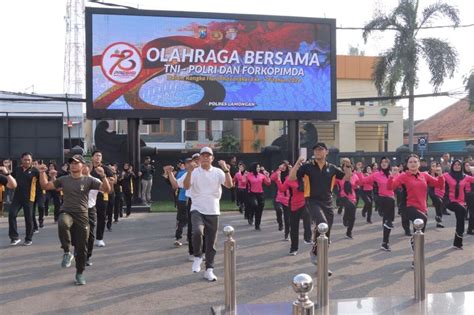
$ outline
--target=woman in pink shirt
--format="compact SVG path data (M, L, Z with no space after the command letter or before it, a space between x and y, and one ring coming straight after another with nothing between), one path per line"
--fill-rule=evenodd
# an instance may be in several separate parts
M284 226L284 240L289 240L290 222L290 217L289 202L290 194L289 190L281 191L277 188L276 195L274 201L274 208L276 212L276 217L278 224L278 230L282 231ZM270 177L272 181L276 182L278 177L282 183L284 183L289 173L290 165L288 161L284 160L279 166L277 170L274 171Z
M389 189L387 185L390 175L390 160L383 156L380 161L380 168L373 170L369 176L360 179L360 185L377 185L377 198L375 198L375 203L382 215L383 221L383 240L380 249L386 251L391 251L389 243L389 239L391 231L394 227L393 223L395 215L395 199L393 190ZM394 167L394 171L398 171L396 167Z
M393 174L389 179L387 184L388 188L393 190L402 185L404 185L406 189L406 206L405 210L408 220L413 221L419 218L423 220L424 224L422 231L425 229L427 220L427 206L426 199L428 186L441 188L444 187L444 176L433 177L427 173L421 172L419 171L420 163L419 157L415 154L410 154L406 164L408 170L401 174Z
M440 228L444 228L442 221L443 212L446 210L445 206L443 202L444 193L444 189L429 187L428 189L428 193L433 205L434 205L436 214L435 219L437 223L436 227ZM429 174L434 177L437 177L441 172L441 165L439 162L433 161L430 166Z
M356 204L356 195L355 190L358 186L359 180L360 180L358 176L354 174L350 178L344 177L343 179L337 180L340 188L340 192L341 204L344 206L343 224L347 229L346 232L346 238L352 239L352 231L354 226L355 220ZM350 160L345 157L342 161L342 168L353 168Z
M466 185L465 188L465 198L468 214L469 212L469 221L468 225L467 234L472 235L474 235L474 183L469 184L471 185ZM469 161L465 161L463 162L464 168L464 172L465 174L470 176L474 176L474 174L471 170L471 167Z
M241 162L238 165L238 171L234 176L233 180L235 185L233 186L237 188L237 204L239 208L240 213L244 213L245 218L247 219L247 212L245 211L245 207L247 195L247 182L245 177L246 173L245 168L245 164Z
M299 183L297 179L293 180L286 179L283 184L278 176L275 182L277 185L279 191L289 191L290 195L291 195L289 207L290 211L290 222L291 226L290 230L291 242L289 255L294 256L297 254L299 242L299 224L301 219L303 219L304 233L304 240L306 244L311 244L312 231L311 230L311 218L309 212L306 207L304 192L299 190L298 187L303 183ZM292 167L290 173L295 177L298 170L302 165L301 161L297 161L296 165Z
M366 184L361 185L361 197L364 203L364 206L362 210L362 217L366 217L367 223L372 223L371 218L372 214L373 200L373 184L369 183L364 183ZM364 178L369 176L372 174L372 170L370 166L368 165L363 168L361 175L359 175L359 178Z
M260 231L260 224L265 202L263 190L263 184L270 186L271 182L269 175L269 173L262 168L259 163L255 162L250 165L249 172L246 176L247 181L248 185L248 199L250 211L249 214L249 224L252 224L254 215L255 217L255 230Z
M465 225L466 208L464 207L465 199L464 191L466 186L474 182L474 177L464 174L461 160L455 159L451 165L451 169L449 173L444 173L443 176L445 180L445 198L446 208L454 212L456 217L456 230L453 244L453 248L462 249L463 245L463 236Z

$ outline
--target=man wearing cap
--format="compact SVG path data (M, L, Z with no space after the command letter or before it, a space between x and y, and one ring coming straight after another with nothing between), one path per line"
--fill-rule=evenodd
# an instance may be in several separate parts
M144 164L142 164L139 172L138 175L141 176L141 186L142 184L141 198L143 203L151 204L151 193L153 181L153 177L155 170L155 169L153 165L151 165L151 160L150 156L146 156L144 162Z
M82 286L86 283L83 274L86 265L87 249L87 245L89 233L88 202L89 191L94 189L106 192L110 192L110 185L103 168L99 166L95 168L100 180L91 176L84 176L82 172L85 162L84 158L80 155L75 155L69 159L70 167L70 175L56 178L57 172L54 170L49 172L51 179L49 182L46 174L47 168L44 164L40 166L40 181L41 187L45 190L50 190L62 188L63 194L63 202L58 220L58 233L62 248L64 251L63 259L61 264L63 268L70 267L74 257L70 251L71 243L71 233L74 233L76 260L76 270L75 283Z
M220 200L222 193L222 185L229 189L233 187L233 181L228 166L225 161L221 160L218 163L221 169L211 166L214 159L212 148L204 147L200 150L199 165L193 161L188 165L186 175L181 177L178 181L178 185L183 187L188 190L192 199L191 212L192 237L194 260L192 270L195 274L201 270L202 258L202 249L203 235L206 243L205 247L206 267L204 278L210 281L216 281L217 279L213 272L214 264L214 259L216 252L216 243L218 228L218 217L220 214Z
M296 162L301 166L296 175L291 173L288 180L293 180L297 179L301 183L299 189L303 191L306 200L306 204L313 220L316 224L313 234L315 245L310 253L313 263L316 263L317 247L316 237L320 236L316 226L323 222L328 224L329 228L327 235L329 238L334 216L332 201L332 191L335 183L335 179L343 179L346 175L350 178L351 169L345 167L346 174L334 165L326 161L328 150L325 143L320 142L313 145L313 150L315 159L309 163L303 165L304 159L301 158Z

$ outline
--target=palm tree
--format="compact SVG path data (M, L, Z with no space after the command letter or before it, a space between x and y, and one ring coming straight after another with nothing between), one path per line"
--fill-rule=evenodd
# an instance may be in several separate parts
M367 42L368 36L376 30L382 31L391 30L395 31L394 45L381 56L374 68L373 78L379 94L393 96L399 86L401 95L409 94L409 149L413 152L414 114L414 91L418 81L417 72L419 68L419 61L421 56L428 65L431 76L430 82L436 92L447 77L452 78L458 64L458 55L456 49L448 43L436 38L422 38L418 37L420 29L430 25L433 20L444 16L451 20L456 27L460 22L458 9L446 3L438 2L428 6L419 14L419 0L399 0L398 6L389 14L377 13L373 19L365 25L363 33L364 42Z

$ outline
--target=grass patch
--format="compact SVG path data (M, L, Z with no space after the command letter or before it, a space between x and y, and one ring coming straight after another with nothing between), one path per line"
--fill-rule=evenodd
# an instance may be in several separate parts
M176 212L176 209L173 201L160 201L152 203L151 210L151 212L157 212L155 213L166 212ZM229 200L222 200L221 199L220 204L221 211L236 211L239 209L238 208L235 203Z

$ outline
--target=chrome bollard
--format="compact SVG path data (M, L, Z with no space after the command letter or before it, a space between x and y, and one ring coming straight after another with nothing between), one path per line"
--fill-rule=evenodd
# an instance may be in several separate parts
M224 275L225 297L225 315L236 315L236 259L235 254L236 242L232 237L234 232L234 228L228 225L224 227L223 232L227 238L224 244Z
M424 250L424 234L422 230L424 223L422 219L416 219L413 224L415 228L416 232L414 234L414 286L415 298L417 301L421 301L425 300L426 296L425 279L425 273Z
M318 308L320 309L327 308L329 303L328 280L328 239L326 235L329 229L328 225L325 223L320 223L318 226L318 230L320 235L317 239L317 298Z
M312 291L313 287L313 281L310 275L304 274L299 274L293 278L292 286L294 290L298 295L298 299L292 303L292 315L314 315L314 303L309 299L308 294Z

